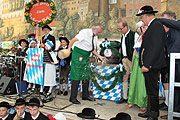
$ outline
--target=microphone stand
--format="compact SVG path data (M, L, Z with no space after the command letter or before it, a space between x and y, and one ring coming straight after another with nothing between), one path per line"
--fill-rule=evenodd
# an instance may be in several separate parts
M22 85L21 86L22 78L22 74L23 70L22 72L23 67L22 69L23 65L24 57L25 58L27 57L20 56L16 56L15 60L16 58L23 59L23 60L20 61L20 76L19 83L20 85L18 91L18 96L21 97L22 95L21 91Z

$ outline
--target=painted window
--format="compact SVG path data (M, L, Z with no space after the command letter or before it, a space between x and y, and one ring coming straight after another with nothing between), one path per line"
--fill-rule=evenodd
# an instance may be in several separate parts
M109 3L112 4L116 4L117 2L117 0L109 0Z

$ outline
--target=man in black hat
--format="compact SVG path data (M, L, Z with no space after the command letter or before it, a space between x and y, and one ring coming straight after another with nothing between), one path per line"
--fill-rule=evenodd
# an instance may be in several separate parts
M14 107L16 111L17 112L11 115L9 116L11 116L13 120L19 120L17 119L24 120L30 120L31 116L30 113L25 111L26 109L26 103L24 99L21 98L17 99L15 104Z
M155 13L159 12L158 11L154 11L152 7L150 6L143 6L139 11L137 15L137 16L141 16L141 18L145 25L149 27L147 28L146 32L143 35L142 39L142 43L139 54L139 63L142 68L142 71L145 77L145 84L148 97L148 107L146 112L145 113L137 114L141 117L148 117L148 119L146 120L158 120L159 112L159 87L158 82L159 84L159 78L158 74L162 68L166 66L165 55L164 47L165 48L166 33L162 24L156 19L155 18Z
M1 102L0 105L0 120L12 120L12 119L9 114L9 112L8 114L10 107L11 109L11 104L10 106L8 102Z
M39 111L40 107L40 103L39 99L35 98L31 98L28 104L29 106L29 110L31 115L31 119L29 120L49 120L49 118L47 117Z
M100 116L96 114L94 109L90 108L84 108L82 111L82 113L78 113L77 116L81 118L83 119L81 120L91 120L98 119L98 116Z
M42 31L43 31L45 35L42 38L42 42L40 46L42 48L44 48L44 56L43 60L44 64L44 84L45 88L47 85L49 88L48 92L47 92L46 96L43 100L44 103L52 101L52 96L51 94L53 86L57 85L56 84L56 68L55 64L59 63L58 62L55 55L55 58L53 59L52 55L54 55L55 45L55 37L48 33L52 30L47 24L46 26L42 27ZM50 61L45 61L46 56L48 57ZM42 95L43 90L42 86L41 87L40 92ZM56 61L53 60L56 59Z

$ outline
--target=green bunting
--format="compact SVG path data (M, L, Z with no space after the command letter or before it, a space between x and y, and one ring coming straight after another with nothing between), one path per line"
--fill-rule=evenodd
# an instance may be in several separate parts
M103 76L98 73L95 69L95 68L91 66L91 74L92 80L96 88L101 91L106 92L110 90L111 90L116 86L117 82L122 82L123 80L123 76L125 75L126 71L123 66L122 72L118 66L111 74L107 76ZM106 81L111 79L112 78L114 77L115 77L115 78L112 84L107 88L102 88L98 83L96 79L97 78L102 80L106 80Z

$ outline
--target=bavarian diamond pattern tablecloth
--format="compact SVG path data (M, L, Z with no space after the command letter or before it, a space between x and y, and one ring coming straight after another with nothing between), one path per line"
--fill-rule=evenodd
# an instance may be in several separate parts
M107 92L103 92L97 89L94 85L93 83L93 97L96 98L104 99L109 100L118 101L122 96L122 83L120 83L118 82L116 86L111 90ZM103 76L107 76L111 74L116 68L116 66L95 66L95 68L99 74ZM103 80L97 79L98 84L103 88L107 88L112 84L114 79L116 78L114 77L109 80Z
M122 83L120 83L118 82L116 86L111 90L107 92L103 92L99 90L95 87L93 83L91 83L91 87L90 90L93 91L93 97L96 98L110 100L114 101L118 101L122 96ZM100 66L95 66L96 71L101 75L106 76L110 75L116 68L116 66L104 66L98 65ZM103 80L97 79L98 84L103 88L108 88L112 83L115 78L113 77L112 79L105 81L107 80ZM159 90L159 95L160 97L164 97L162 84L160 81ZM71 87L71 80L69 80L68 89L72 88ZM59 79L59 72L57 72L56 76L57 78L57 82ZM78 90L81 91L81 83ZM59 88L59 87L58 83L56 87L55 85L55 88ZM57 68L58 70L58 65Z

